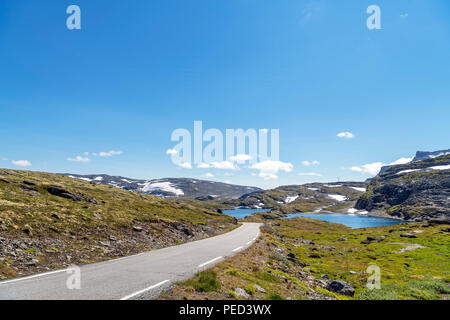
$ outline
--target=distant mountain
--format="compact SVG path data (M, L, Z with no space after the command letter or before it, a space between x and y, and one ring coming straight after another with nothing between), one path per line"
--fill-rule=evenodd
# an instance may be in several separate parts
M395 216L407 220L412 220L419 221L433 219L446 219L450 218L450 154L448 151L428 152L418 152L414 161L407 164L393 166L385 170L372 179L365 194L361 196L356 205L356 209L369 211L373 214L388 215Z
M327 211L331 211L346 210L354 205L356 201L366 190L367 183L362 182L338 182L334 183L312 183L301 185L282 186L271 190L263 190L246 194L237 199L233 200L225 201L224 204L238 207L243 207L272 209L272 212L278 212L284 214L300 212Z
M410 163L412 163L428 159L431 159L445 155L449 155L450 153L450 149L446 149L448 150L443 150L431 152L423 151L418 151L417 150L416 155ZM393 165L389 165L381 168L379 174L383 173L393 167L395 167Z
M235 185L218 182L186 178L168 178L149 180L145 180L135 179L118 176L113 176L101 174L94 175L61 174L65 176L82 180L93 183L104 184L132 191L166 198L183 197L201 200L213 200L217 198L224 198L231 199L238 198L243 195L249 193L262 190L262 189L255 187Z
M423 161L421 160L431 159L445 155L449 155L450 153L450 149L446 149L448 150L443 150L432 152L417 151L416 155L412 161L412 162Z

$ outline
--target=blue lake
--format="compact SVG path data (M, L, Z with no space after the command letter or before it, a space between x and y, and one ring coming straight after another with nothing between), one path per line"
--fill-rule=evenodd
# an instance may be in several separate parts
M255 213L258 212L267 212L271 210L267 209L256 209L240 208L236 208L238 209L230 210L223 210L223 213L227 215L235 217L237 219L242 219L246 217L251 216Z
M292 214L287 217L289 219L297 217L307 217L341 224L345 225L353 229L361 228L376 227L393 225L405 222L403 221L393 219L360 215L336 214L325 214L303 213L298 213L296 214Z
M403 221L386 218L368 216L366 215L333 214L326 214L304 213L298 213L294 214L291 214L286 217L288 219L299 217L307 217L341 224L345 225L353 229L361 228L376 227L393 225L405 222ZM234 217L238 219L242 219L246 217L251 216L257 212L267 212L271 210L267 209L257 209L239 208L232 210L223 210L223 213Z

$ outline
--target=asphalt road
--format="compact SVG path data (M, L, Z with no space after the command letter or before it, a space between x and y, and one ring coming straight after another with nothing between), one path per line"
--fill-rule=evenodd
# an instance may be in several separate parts
M79 278L74 271L65 269L16 279L7 280L0 282L0 300L109 300L150 299L155 298L174 283L191 277L196 273L210 267L226 258L234 255L250 246L258 238L260 231L260 224L254 223L244 223L241 227L222 235L171 247L139 254L109 261L81 266L79 270ZM81 288L76 288L79 283Z

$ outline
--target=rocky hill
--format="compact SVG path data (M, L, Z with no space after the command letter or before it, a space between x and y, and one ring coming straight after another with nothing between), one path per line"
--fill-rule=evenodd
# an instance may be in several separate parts
M128 191L108 185L96 184L55 174L35 172L0 169L0 279L57 269L73 264L81 264L105 260L200 239L223 232L234 227L236 222L234 218L217 213L214 204L187 199L167 199Z
M242 196L238 200L225 201L224 204L235 206L239 206L255 208L270 208L273 212L277 212L285 214L288 213L330 211L344 210L346 208L351 208L359 197L366 191L367 184L363 182L340 182L336 183L312 183L301 185L284 186L269 190L253 192Z
M406 164L393 166L382 172L372 179L365 194L357 201L356 209L362 210L366 210L373 214L394 216L402 219L420 221L431 219L448 219L450 216L450 154L444 154L447 152L427 153L418 152L416 159L423 159Z
M450 149L446 149L448 150L441 150L432 152L424 151L417 151L415 156L410 163L414 163L420 161L428 159L434 159L434 158L450 154ZM389 165L387 166L383 166L380 171L379 174L383 173L396 165Z
M145 194L168 198L175 198L179 197L202 200L212 200L215 198L238 198L244 194L261 190L260 188L254 187L235 185L225 183L187 178L169 178L149 180L142 180L129 178L118 176L112 176L101 174L93 175L61 174L65 176L82 180L93 183L104 184L128 190Z

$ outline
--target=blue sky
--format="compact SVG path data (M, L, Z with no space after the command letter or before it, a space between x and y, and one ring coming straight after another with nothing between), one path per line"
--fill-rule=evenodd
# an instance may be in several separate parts
M308 0L264 1L257 0L125 1L77 0L66 1L3 0L0 4L0 132L1 136L0 167L81 174L104 173L138 178L191 177L266 187L315 181L363 180L370 176L375 163L391 163L403 157L410 157L418 150L436 150L449 148L450 90L450 4L447 0L345 1ZM280 169L271 180L265 180L258 172L243 165L237 170L182 168L173 164L165 151L177 144L170 141L171 132L179 127L192 130L194 120L202 120L204 128L280 129L280 161L293 165L288 173ZM66 8L73 3L81 7L82 30L66 29ZM375 3L381 8L382 30L370 30L366 27L367 7ZM338 138L339 132L352 132L354 138ZM88 162L69 161L78 157ZM304 166L303 161L320 162Z

